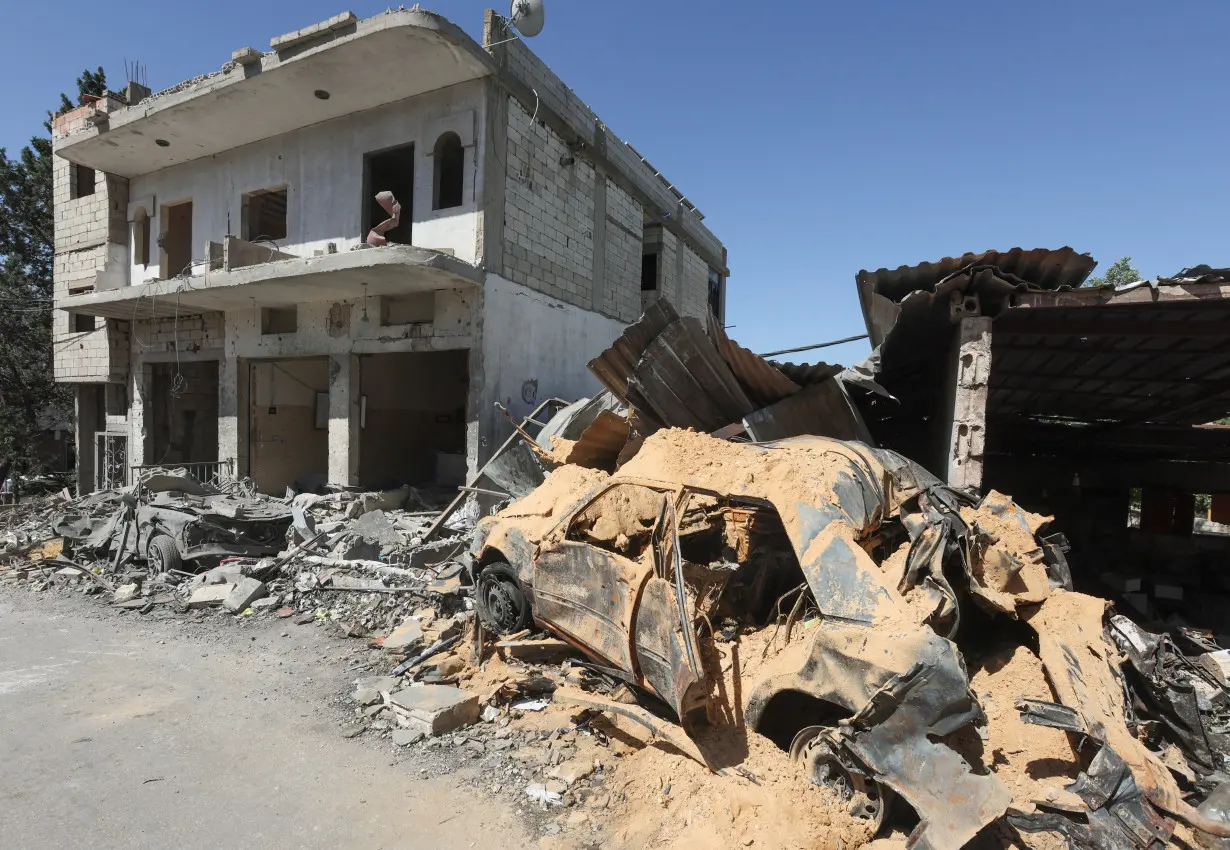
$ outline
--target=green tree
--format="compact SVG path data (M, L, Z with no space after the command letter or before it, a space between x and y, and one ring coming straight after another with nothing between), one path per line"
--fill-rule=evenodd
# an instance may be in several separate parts
M1085 286L1098 286L1108 284L1119 286L1142 280L1142 276L1131 264L1131 256L1125 256L1118 260L1108 268L1104 277L1091 277L1086 281Z
M0 466L22 473L40 471L36 449L38 435L52 421L72 421L72 393L67 386L54 384L52 368L52 312L54 237L51 125L50 114L43 125L45 135L36 136L13 159L0 147ZM85 95L102 95L107 85L102 67L93 72L86 70L77 80L79 103ZM62 93L60 111L74 107L72 102Z

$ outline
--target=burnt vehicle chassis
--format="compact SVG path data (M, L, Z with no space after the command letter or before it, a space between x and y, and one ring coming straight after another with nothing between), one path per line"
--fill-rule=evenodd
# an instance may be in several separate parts
M969 570L959 508L974 500L947 487L901 455L856 444L806 436L771 444L738 446L739 450L801 467L745 486L722 471L674 475L637 456L611 478L577 495L560 494L550 522L516 515L517 506L480 524L474 550L478 610L489 627L504 634L536 623L577 647L605 671L662 700L689 730L703 723L719 673L706 665L707 648L726 628L765 624L791 588L808 592L819 617L809 640L789 647L798 659L792 670L750 685L743 713L748 726L788 749L814 782L834 785L851 803L852 811L882 824L892 798L902 797L920 818L911 846L959 847L1007 810L1012 795L995 777L973 773L963 757L940 740L983 717L952 637L959 623L960 599L946 575ZM924 587L935 601L933 614L923 626L906 616L901 593L907 587ZM911 553L900 586L881 571L877 562L908 539ZM840 471L808 476L819 456ZM822 490L799 490L823 478Z
M119 560L125 557L144 558L158 573L180 570L198 571L215 566L224 558L236 557L257 558L275 555L284 547L286 535L293 518L290 508L282 503L228 496L191 480L178 483L187 490L132 488L110 498L106 511L82 511L59 516L52 529L64 539L67 554Z

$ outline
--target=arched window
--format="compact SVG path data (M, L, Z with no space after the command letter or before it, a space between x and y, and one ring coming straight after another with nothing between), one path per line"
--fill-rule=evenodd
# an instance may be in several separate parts
M441 135L435 144L433 153L434 165L433 196L433 210L439 210L462 206L464 174L464 150L459 134L450 131Z

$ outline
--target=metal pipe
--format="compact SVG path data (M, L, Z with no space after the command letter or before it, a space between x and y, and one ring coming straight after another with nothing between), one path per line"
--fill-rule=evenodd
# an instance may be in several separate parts
M845 343L869 338L869 334L863 334L835 340L806 346L759 354L762 357L771 357L784 354L794 353L834 346Z

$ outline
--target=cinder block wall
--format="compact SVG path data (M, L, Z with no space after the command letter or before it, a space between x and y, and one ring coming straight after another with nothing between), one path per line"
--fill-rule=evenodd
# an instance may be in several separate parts
M641 313L639 279L645 228L654 224L667 235L661 248L671 256L658 256L660 290L684 315L707 316L710 265L725 276L727 259L722 244L702 222L702 216L674 193L666 181L629 145L619 138L556 74L520 40L510 41L497 16L488 12L483 40L500 65L499 78L509 83L506 180L504 203L504 251L503 276L533 289L624 322L634 321ZM574 240L582 253L593 258L592 268L563 266L551 257L561 246L570 250ZM565 139L577 141L570 148Z
M55 155L53 159L54 249L54 297L56 301L68 295L92 291L100 285L100 275L109 271L112 285L117 274L121 274L127 260L128 228L127 223L128 179L95 171L94 193L77 197L72 163ZM122 382L127 379L129 360L128 322L96 319L94 331L74 332L72 316L58 308L53 314L54 376L57 381L73 383ZM54 119L53 130L57 137L84 128L93 114L119 102L108 98L100 104L88 104L59 115Z

